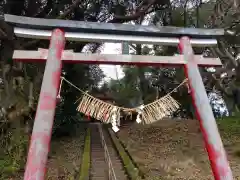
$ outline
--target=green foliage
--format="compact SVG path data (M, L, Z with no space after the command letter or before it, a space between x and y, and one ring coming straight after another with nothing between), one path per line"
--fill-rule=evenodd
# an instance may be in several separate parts
M77 99L79 99L82 95L80 91L65 82L63 82L61 93L61 97L62 97L61 101L58 105L56 111L56 115L54 123L54 133L62 132L64 133L71 132L72 129L75 124L75 119L81 120L81 118L79 118L79 114L76 110L76 109L78 105L79 104L75 103ZM72 83L78 87L83 90L90 90L98 86L99 82L103 79L104 75L102 70L98 66L94 65L78 65L70 64L65 66L63 72L64 70L65 73L64 77Z
M117 104L124 106L131 107L135 107L139 105L144 101L145 104L149 103L165 95L170 92L175 88L185 79L183 69L181 68L163 68L149 67L141 68L141 71L139 73L139 68L134 66L127 67L123 66L123 71L125 75L122 79L118 80L111 80L109 84L110 89L116 99ZM186 87L184 85L176 91L178 92L173 92L172 96L181 104L181 109L177 114L183 116L188 116L192 117L191 98ZM143 81L145 88L141 88L141 81ZM143 73L144 78L138 74Z
M12 131L7 134L2 138L1 137L0 164L0 179L6 180L5 179L15 175L24 165L26 162L27 149L29 142L28 136L23 134L19 129L13 129Z
M109 84L109 87L114 96L117 103L118 104L123 106L130 107L134 106L139 103L139 97L141 97L141 92L139 88L138 77L138 72L136 67L130 66L125 66L124 65L123 70L125 74L124 78L119 80L111 80Z
M177 8L173 11L172 16L173 27L174 26L175 26L179 27L184 26L184 16L182 15L184 10L183 8Z
M219 126L220 129L227 134L235 136L239 136L240 134L240 114L238 114L235 116L224 117L222 118L217 120L217 122Z
M217 119L218 128L219 128L224 142L227 144L231 145L235 148L231 149L233 150L233 155L237 157L240 157L240 148L239 144L240 128L240 113L239 113L234 116L224 117L220 119Z

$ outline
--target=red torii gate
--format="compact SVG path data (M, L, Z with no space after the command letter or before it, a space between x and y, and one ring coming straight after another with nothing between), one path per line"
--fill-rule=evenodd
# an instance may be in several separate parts
M212 46L217 44L216 38L224 35L224 30L220 29L205 29L147 26L116 24L86 22L33 18L10 15L4 15L5 21L14 26L14 33L19 37L43 39L50 39L50 45L49 50L29 51L15 51L13 57L16 60L25 61L46 61L46 65L40 95L29 150L25 173L24 180L44 180L52 128L55 113L56 101L59 85L62 65L62 61L75 63L120 64L151 65L157 66L161 64L176 65L183 65L184 67L186 76L188 80L193 102L200 125L214 176L216 180L233 180L232 174L213 114L198 67L198 65L207 66L221 66L220 59L203 58L202 56L195 56L193 51L192 46ZM172 45L178 45L180 51L183 55L167 57L128 55L108 55L90 54L74 53L70 51L64 51L65 39L74 41L103 42L127 42L151 44Z

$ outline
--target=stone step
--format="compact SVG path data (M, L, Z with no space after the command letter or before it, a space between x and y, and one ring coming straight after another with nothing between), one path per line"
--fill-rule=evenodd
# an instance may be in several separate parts
M90 125L91 135L91 165L90 180L103 180L101 179L107 180L108 178L108 165L105 160L105 156L104 149L102 146L101 138L97 124L92 124ZM112 143L110 138L103 128L103 133L109 153L110 158L113 166L116 177L119 180L128 180L128 178L123 167L122 162L117 153L113 144Z

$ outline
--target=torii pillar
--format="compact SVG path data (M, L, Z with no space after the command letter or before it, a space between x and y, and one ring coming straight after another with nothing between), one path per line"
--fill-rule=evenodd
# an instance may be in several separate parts
M184 56L186 63L184 66L185 74L188 79L189 87L190 87L190 91L195 109L197 118L199 120L200 126L208 154L215 180L232 180L233 176L231 171L223 145L218 129L214 115L211 107L209 101L203 82L199 69L194 57L194 53L188 37L183 37L180 39L179 50Z
M55 29L52 33L48 55L44 74L38 104L34 124L31 139L26 167L24 176L24 180L43 180L46 172L46 166L51 139L52 133L52 128L54 119L57 100L58 91L60 82L60 78L62 69L62 63L61 59L65 44L65 39L64 32L59 29Z

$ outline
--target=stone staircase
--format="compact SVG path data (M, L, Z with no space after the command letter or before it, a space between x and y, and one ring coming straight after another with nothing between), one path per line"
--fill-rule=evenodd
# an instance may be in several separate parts
M117 151L115 150L112 140L110 139L110 135L105 131L103 131L105 139L106 144L108 148L109 153L111 161L112 161L112 163L116 177L117 180L128 180L128 177L123 166L123 164L119 156Z
M107 180L108 178L107 169L107 165L105 161L104 154L104 150L102 146L98 128L97 124L90 124L91 136L91 159L90 180Z
M90 180L108 180L108 165L106 161L105 160L105 156L104 149L102 145L101 139L98 127L98 123L93 123L89 125L91 132L91 163L90 176ZM126 174L121 160L119 156L114 147L114 145L108 133L103 127L103 133L104 137L108 150L109 154L115 174L116 175L116 180L128 180L128 178ZM115 180L115 179L111 179L111 180Z

